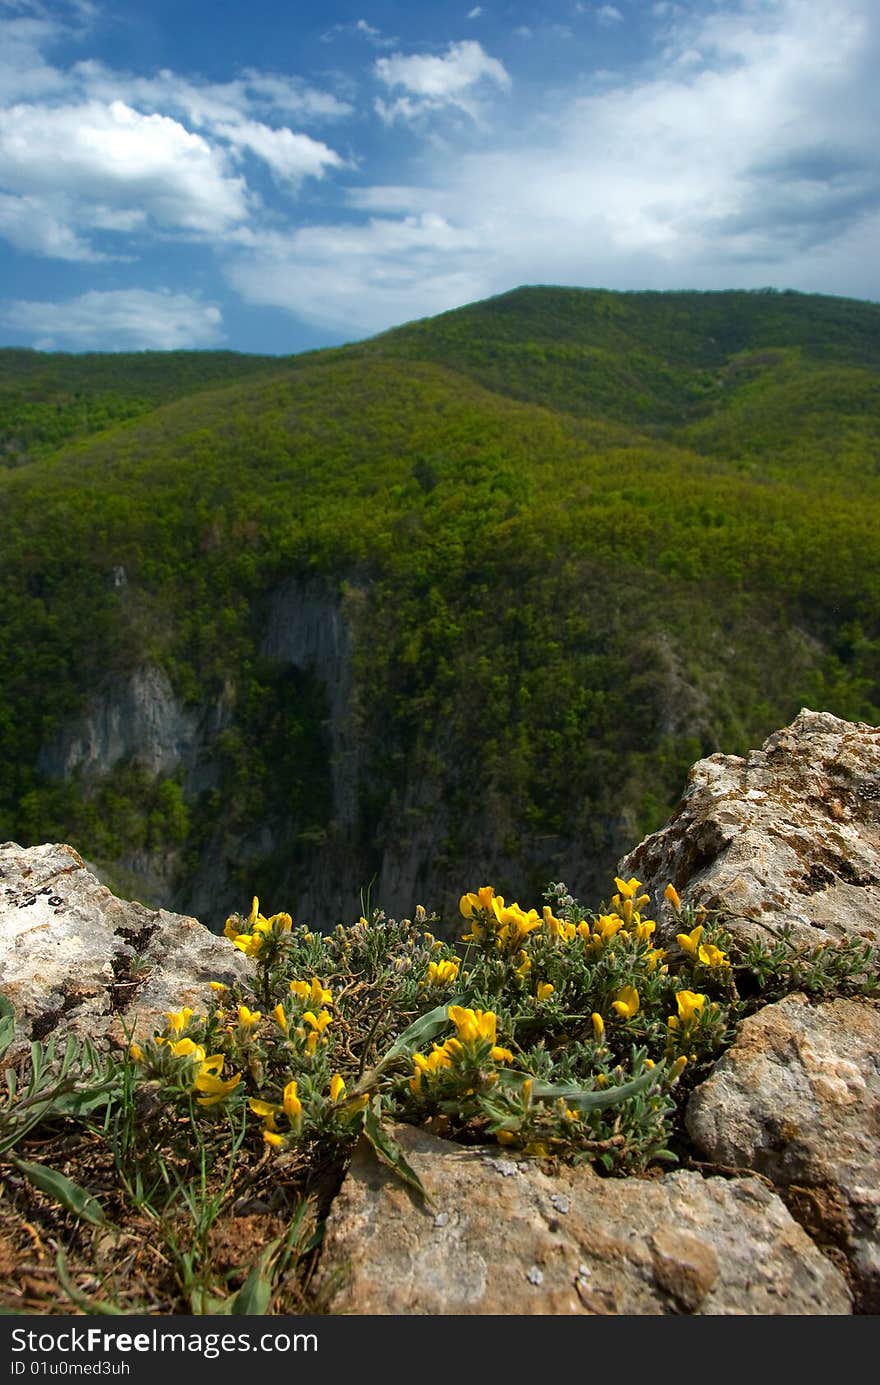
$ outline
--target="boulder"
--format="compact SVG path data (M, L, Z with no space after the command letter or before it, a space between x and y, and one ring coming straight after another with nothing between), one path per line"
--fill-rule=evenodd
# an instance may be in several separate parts
M693 1092L686 1113L686 1127L698 1150L715 1163L757 1171L771 1180L816 1241L848 1269L859 1312L880 1313L880 1033L880 1004L864 1000L838 999L813 1005L803 995L791 995L745 1020L732 1047L718 1062L710 1078Z
M761 934L768 941L789 925L794 941L807 945L848 936L880 939L880 728L804 709L792 723L768 738L762 748L743 757L715 754L696 763L689 772L682 799L667 825L645 839L618 864L619 875L637 877L654 896L660 930L673 931L670 908L661 899L666 885L672 882L684 902L726 909L728 931L744 939Z
M425 1203L377 1160L367 1144L359 1147L327 1222L317 1286L330 1312L363 1315L838 1315L851 1313L851 1298L844 1276L816 1247L776 1195L758 1178L729 1179L680 1170L660 1178L601 1178L587 1168L554 1168L532 1160L500 1156L498 1149L467 1149L410 1127L399 1127L395 1136L431 1200Z
M224 938L213 935L195 919L117 899L87 868L75 849L66 845L46 845L25 849L10 841L0 846L0 990L15 1008L18 1046L32 1039L73 1034L99 1041L125 1042L126 1034L149 1035L168 1011L189 1004L194 1010L206 1004L210 979L229 980L246 972L247 962Z

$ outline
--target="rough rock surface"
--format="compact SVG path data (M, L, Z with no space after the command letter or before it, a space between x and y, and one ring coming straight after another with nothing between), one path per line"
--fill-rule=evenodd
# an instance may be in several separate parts
M852 1303L844 1278L792 1218L781 1200L756 1178L728 1179L681 1171L656 1179L602 1179L586 1168L547 1172L533 1161L499 1156L498 1149L466 1149L409 1127L400 1127L396 1136L433 1202L425 1206L365 1148L359 1148L327 1222L320 1276L331 1312L351 1314L616 1315L848 1314Z
M847 1258L859 1312L880 1313L880 1005L868 1001L843 999L811 1005L803 995L792 995L745 1020L734 1046L721 1058L710 1078L692 1094L686 1117L687 1128L698 1149L715 1162L756 1170L770 1178L814 1237Z
M230 980L248 965L225 939L216 937L195 919L119 900L89 872L75 849L65 845L47 845L26 849L10 842L0 846L0 989L14 1007L20 1040L70 1033L123 1042L126 1028L140 1035L149 1034L166 1011L188 1004L195 1009L207 999L210 979Z
M653 893L661 923L669 908L661 903L664 887L672 882L684 901L729 909L726 925L734 935L776 934L782 925L791 925L795 941L808 944L855 934L880 939L880 728L804 709L791 725L770 736L761 749L740 757L717 754L695 763L689 774L681 803L667 825L644 840L618 864L622 877L637 876Z

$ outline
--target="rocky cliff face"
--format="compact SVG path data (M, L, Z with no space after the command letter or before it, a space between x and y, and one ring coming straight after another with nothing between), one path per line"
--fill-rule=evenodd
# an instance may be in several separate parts
M811 1000L796 992L750 1016L709 1077L691 1096L685 1121L695 1151L690 1167L659 1177L599 1178L587 1168L565 1169L488 1149L464 1149L418 1129L402 1128L400 1142L433 1201L419 1205L366 1150L359 1150L329 1214L318 1276L330 1311L360 1314L693 1314L812 1315L880 1312L880 1003L863 999ZM714 756L695 765L675 818L621 861L619 871L650 882L658 919L670 931L661 892L671 877L684 897L731 909L730 927L773 937L788 922L799 938L880 937L878 890L880 729L807 711L745 758ZM114 899L67 846L23 849L9 843L0 850L0 987L16 1006L20 1040L73 1030L114 1043L133 1022L145 1030L172 1005L203 1003L209 978L228 976L245 963L223 939L213 937L196 922Z
M328 787L315 816L289 810L298 788L279 774L267 809L244 819L234 813L235 769L229 743L256 735L244 707L246 683L231 663L222 693L198 704L185 702L162 667L145 662L126 677L114 677L42 747L37 768L51 778L77 781L92 796L134 767L157 782L173 777L181 785L191 816L186 841L152 832L150 840L110 847L99 862L108 884L156 905L197 915L218 930L229 911L246 906L253 890L319 928L360 914L362 890L395 917L410 914L418 903L452 911L462 890L492 879L507 894L541 891L551 878L572 880L580 893L607 886L611 861L637 835L632 804L615 808L613 819L591 816L595 841L603 844L587 853L575 823L564 834L536 833L525 861L518 798L497 785L491 792L470 792L472 748L465 748L461 726L409 727L414 743L400 748L358 682L358 653L369 649L373 614L369 589L352 580L343 588L318 577L289 577L252 610L254 662L276 669L280 688L287 673L314 694L309 707L310 736L321 746ZM649 652L657 667L657 726L665 736L704 728L705 708L688 684L675 652L659 639ZM90 860L93 844L76 840Z
M264 637L260 647L261 655L313 674L324 687L327 698L333 791L334 818L341 827L351 828L357 815L358 752L352 722L352 637L338 594L330 591L323 582L289 578L270 597Z
M210 747L218 732L230 722L231 708L228 694L213 705L198 709L185 706L175 694L167 674L160 668L146 663L126 678L116 679L95 698L82 714L71 721L42 749L37 766L51 778L67 778L75 775L92 780L105 776L121 763L135 763L153 777L169 777L181 771L192 791L209 786L216 777L211 761Z

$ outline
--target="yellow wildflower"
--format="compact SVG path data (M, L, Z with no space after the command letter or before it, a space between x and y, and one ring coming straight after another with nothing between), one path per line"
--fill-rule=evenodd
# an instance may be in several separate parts
M683 951L697 960L701 937L705 927L700 923L689 934L681 933L676 935L676 940Z
M552 937L566 941L570 941L575 935L575 925L569 921L561 920L554 916L549 906L544 906L542 913L544 926Z
M629 986L623 988L612 1003L611 1007L622 1019L628 1019L634 1016L638 1012L640 1004L639 996L635 987Z
M435 1044L431 1054L413 1053L412 1058L414 1072L409 1081L410 1088L415 1093L420 1092L423 1075L435 1078L439 1071L452 1065L452 1058L447 1045L439 1046Z
M609 941L623 926L623 920L617 913L599 916L596 920L594 926L594 934L603 944Z
M532 968L532 963L530 958L523 950L516 957L517 965L514 970L517 975L524 978Z
M495 1132L495 1137L498 1143L505 1146L508 1146L517 1143L517 1136L511 1131L501 1129Z
M630 925L641 906L648 903L650 897L646 894L638 895L637 892L641 884L635 877L631 877L629 881L624 881L619 877L615 877L615 884L620 892L612 898L612 903L617 911L621 913L626 924Z
M511 1062L515 1059L513 1053L507 1048L497 1046L493 1046L490 1052L490 1056L494 1062Z
M457 960L444 960L439 962L429 962L428 969L427 985L448 985L455 981L458 975L460 965Z
M243 933L236 936L233 940L233 945L249 957L257 957L263 947L265 940L263 933L256 931L252 933Z
M266 1122L264 1128L273 1132L277 1130L276 1118L283 1108L279 1105L251 1097L248 1104L253 1113Z
M205 1061L206 1053L204 1047L195 1043L191 1038L184 1038L168 1045L169 1049L175 1057L190 1057L197 1062Z
M554 992L555 988L551 983L543 982L537 986L536 997L539 1002L546 1001Z
M209 984L210 988L217 993L222 993L228 991L229 987L224 983L217 981L211 981Z
M593 1012L591 1018L594 1036L595 1041L600 1043L603 1041L605 1033L605 1026L603 1017L597 1012Z
M330 1014L326 1009L322 1009L317 1016L312 1010L305 1011L302 1016L302 1020L306 1024L313 1030L320 1034L332 1022L332 1018Z
M664 891L664 898L672 905L676 912L680 912L681 906L681 901L677 891L671 883L668 883Z
M313 976L310 982L295 980L289 983L290 990L298 999L309 1004L314 1010L322 1006L332 1004L332 994L330 990L325 988L317 977Z
M495 898L493 887L484 885L477 893L469 893L462 896L459 905L460 911L463 917L467 919L474 917L475 911L481 910L490 911Z
M285 1087L283 1091L283 1110L291 1122L296 1124L301 1120L302 1112L302 1103L298 1096L298 1085L296 1080L291 1080Z
M292 919L291 915L285 912L281 912L274 915L268 920L269 926L274 926L280 931L286 932L292 930Z
M222 1079L220 1075L224 1065L224 1058L221 1053L206 1059L201 1063L194 1079L194 1089L203 1094L196 1099L201 1106L210 1106L221 1101L238 1086L241 1080L241 1072L228 1079Z
M283 1136L272 1130L264 1127L263 1134L263 1139L266 1144L272 1147L278 1148L283 1146L285 1142Z
M166 1012L166 1019L168 1023L168 1027L172 1033L181 1033L188 1025L194 1013L190 1007L184 1007L180 1010L175 1012Z
M448 1008L449 1018L457 1029L459 1038L466 1043L487 1040L494 1044L496 1038L497 1016L493 1011L475 1010L451 1004Z
M289 1025L287 1017L282 1003L278 1003L274 1008L272 1012L272 1016L279 1028L286 1034L288 1031Z
M678 1011L678 1019L683 1025L688 1025L698 1018L707 1000L705 995L687 990L683 990L676 993L676 1000Z
M329 1088L330 1100L335 1104L346 1094L346 1083L339 1073L332 1075Z
M704 965L710 967L721 967L729 965L727 957L723 950L712 944L704 944L699 947L697 956L699 961Z
M258 1011L251 1011L247 1006L242 1004L238 1008L237 1015L239 1024L245 1029L248 1030L258 1025L262 1017L262 1012Z
M619 877L614 877L614 882L621 897L632 899L640 886L641 882L632 876L629 881L625 881Z
M681 1055L674 1062L670 1070L670 1080L675 1081L680 1077L688 1061L686 1055Z

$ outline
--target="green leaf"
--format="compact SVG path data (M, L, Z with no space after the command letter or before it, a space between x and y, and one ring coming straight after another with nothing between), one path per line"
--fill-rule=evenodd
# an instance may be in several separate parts
M585 1110L594 1110L621 1103L642 1091L655 1082L663 1069L664 1064L658 1063L653 1069L649 1069L627 1083L601 1090L585 1089L571 1083L555 1084L533 1079L532 1098L538 1100L554 1100L563 1098L569 1106L575 1106ZM527 1078L527 1074L506 1070L499 1074L502 1085L519 1088Z
M97 1199L67 1177L45 1165L29 1162L13 1156L12 1161L17 1170L21 1173L36 1187L59 1203L66 1209L93 1225L99 1225L105 1222L106 1218L103 1208Z
M376 1078L389 1066L400 1058L408 1058L443 1030L449 1023L448 1009L450 1005L465 1004L469 996L459 996L419 1017L408 1026L398 1037L374 1067L359 1080L351 1095L357 1095L372 1086Z
M381 1099L377 1095L365 1110L363 1125L364 1134L380 1161L388 1167L405 1183L416 1191L427 1203L431 1201L418 1176L406 1160L402 1150L381 1120Z
M242 1287L235 1296L229 1311L235 1315L266 1316L274 1289L273 1276L268 1267L283 1238L279 1238L268 1244L252 1268Z

